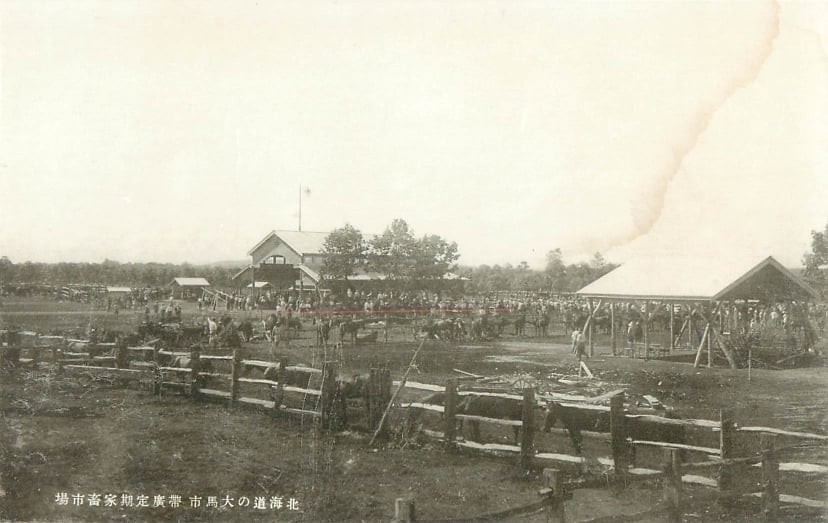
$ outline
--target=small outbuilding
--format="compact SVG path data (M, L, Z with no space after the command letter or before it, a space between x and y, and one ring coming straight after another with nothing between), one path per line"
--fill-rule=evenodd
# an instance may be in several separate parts
M204 278L196 277L176 277L170 284L173 297L177 299L195 299L201 296L203 289L210 287L210 283Z

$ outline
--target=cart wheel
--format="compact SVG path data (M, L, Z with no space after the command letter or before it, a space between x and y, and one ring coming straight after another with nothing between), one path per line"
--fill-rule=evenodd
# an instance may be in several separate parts
M534 381L523 377L516 380L512 383L513 389L517 391L522 391L527 388L534 387L535 385Z

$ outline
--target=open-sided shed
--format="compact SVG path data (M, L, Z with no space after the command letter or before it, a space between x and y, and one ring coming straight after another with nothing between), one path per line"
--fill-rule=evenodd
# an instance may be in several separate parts
M577 295L588 299L590 309L584 329L591 332L593 316L605 303L609 303L613 329L612 335L613 351L616 344L615 321L615 305L619 302L635 304L643 323L645 354L649 357L650 349L648 334L653 304L669 305L671 337L670 352L674 349L675 338L672 318L675 304L685 305L690 310L689 321L694 317L700 318L704 325L704 332L697 351L696 362L697 366L706 340L709 366L712 358L711 351L714 344L720 348L732 367L736 366L732 353L721 337L722 311L735 307L737 303L754 302L770 303L789 302L806 303L816 298L816 293L804 282L771 256L761 260L728 257L724 255L719 258L676 257L651 257L632 260L578 291Z
M209 288L210 284L205 278L197 277L176 277L170 284L174 298L181 299L194 298L200 295L203 289Z

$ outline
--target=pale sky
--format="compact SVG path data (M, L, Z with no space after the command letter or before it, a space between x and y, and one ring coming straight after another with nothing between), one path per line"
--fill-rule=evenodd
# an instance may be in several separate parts
M716 2L430 2L48 1L0 1L0 253L15 261L153 261L194 263L245 258L247 250L272 229L296 229L300 183L312 191L303 201L302 229L328 231L349 222L367 233L381 232L395 217L405 218L417 234L434 233L458 242L463 264L527 262L541 269L545 252L559 246L570 261L600 251L613 261L658 253L774 256L787 265L797 265L809 245L811 229L823 229L828 213L828 3Z

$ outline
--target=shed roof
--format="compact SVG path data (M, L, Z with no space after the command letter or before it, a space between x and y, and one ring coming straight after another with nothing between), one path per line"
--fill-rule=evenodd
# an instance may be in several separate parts
M614 299L669 299L679 301L709 301L746 299L765 300L779 299L808 300L816 298L816 293L806 284L772 257L768 257L763 260L734 258L724 255L719 258L679 257L650 257L631 260L577 292L580 296Z
M183 287L191 286L199 287L210 286L209 282L205 278L195 277L178 277L173 279L173 283Z
M272 285L268 282L264 281L254 281L256 282L247 285L247 288L254 288L258 289L270 286Z
M112 293L128 293L132 292L130 287L108 286L106 288L107 292Z

